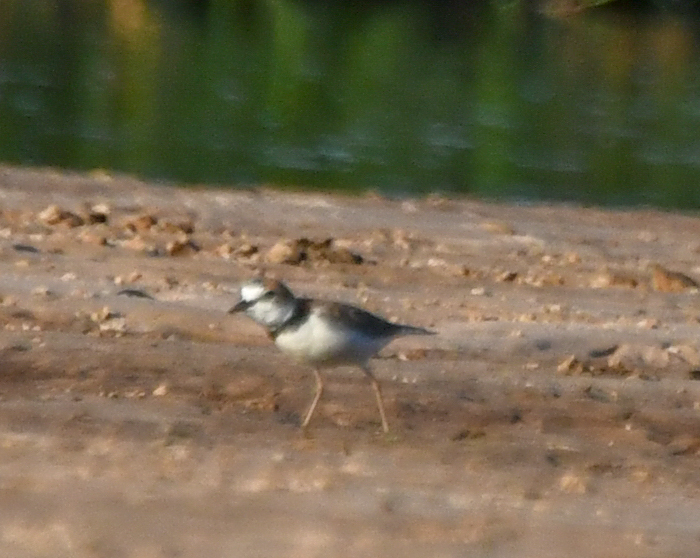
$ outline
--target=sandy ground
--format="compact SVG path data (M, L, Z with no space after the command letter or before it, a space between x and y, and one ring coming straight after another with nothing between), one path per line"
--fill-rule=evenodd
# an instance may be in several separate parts
M0 347L0 549L3 557L405 557L698 557L700 551L700 302L693 276L699 277L700 219L652 211L608 211L562 206L516 206L447 199L395 200L278 192L172 188L120 177L2 168L0 172ZM340 368L328 374L327 391L306 437L297 427L314 391L310 370L285 360L255 323L224 312L236 302L238 285L262 270L287 281L297 293L352 302L396 320L435 329L438 336L397 339L372 362L384 389L392 432L384 436L369 385L358 370Z

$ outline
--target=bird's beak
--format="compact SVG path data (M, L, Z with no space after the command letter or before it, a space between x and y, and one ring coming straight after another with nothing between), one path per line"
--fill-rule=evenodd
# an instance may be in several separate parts
M228 310L228 313L231 314L239 312L244 311L249 308L252 304L251 302L244 300L240 300L237 304Z

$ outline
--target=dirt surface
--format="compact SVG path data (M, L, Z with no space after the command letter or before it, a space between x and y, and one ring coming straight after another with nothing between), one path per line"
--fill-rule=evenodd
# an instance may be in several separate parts
M700 553L700 304L694 277L700 277L700 218L652 211L609 211L559 206L516 206L447 199L395 200L292 193L177 188L100 175L78 175L0 167L0 352L0 545L2 557L388 557L697 557ZM311 371L284 358L254 322L224 312L237 301L239 283L262 271L285 280L299 294L351 302L399 321L436 329L438 336L397 339L372 362L384 389L391 434L383 435L372 393L361 371L340 368L328 373L327 389L306 437L297 426L314 392Z

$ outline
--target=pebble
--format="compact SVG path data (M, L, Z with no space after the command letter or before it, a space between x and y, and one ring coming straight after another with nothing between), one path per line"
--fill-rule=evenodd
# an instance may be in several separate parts
M164 384L161 384L153 390L152 395L158 397L166 396L169 390L167 384L163 383Z

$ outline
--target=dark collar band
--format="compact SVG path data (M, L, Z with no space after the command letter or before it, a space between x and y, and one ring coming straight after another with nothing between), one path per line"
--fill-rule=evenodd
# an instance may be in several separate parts
M268 328L269 334L275 340L279 334L286 330L295 329L299 327L309 315L309 299L296 299L293 311L288 318L274 328Z

